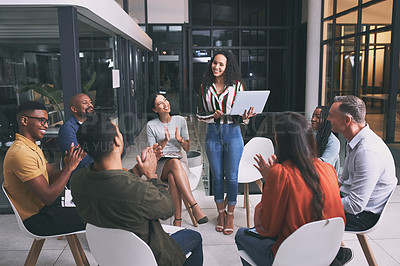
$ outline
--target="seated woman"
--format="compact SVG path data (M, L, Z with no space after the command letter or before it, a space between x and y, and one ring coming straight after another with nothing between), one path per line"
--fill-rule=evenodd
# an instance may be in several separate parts
M319 159L332 165L338 173L340 166L339 151L340 153L340 142L338 138L332 133L331 129L332 129L330 121L327 120L329 113L330 108L326 106L318 106L314 111L311 121L313 130L317 133L316 134L317 154Z
M196 219L199 224L207 223L208 219L200 207L196 202L191 191L189 180L188 181L189 170L186 153L181 150L189 151L190 147L189 136L186 121L182 116L175 115L173 116L170 115L170 102L161 94L152 94L148 100L148 106L153 112L157 113L158 117L148 122L147 127L147 137L149 146L158 143L162 148L163 157L158 161L156 173L163 181L168 181L170 194L174 202L175 208L175 215L174 226L181 226L182 217L181 216L181 209L182 197L190 206Z
M256 155L255 159L257 164L255 166L261 173L265 182L261 201L255 208L254 222L256 230L262 239L245 233L245 228L240 228L235 237L236 243L239 250L245 250L257 265L272 265L276 253L281 243L297 229L307 223L323 219L327 219L335 217L341 217L345 220L344 212L340 196L336 172L331 165L316 158L316 144L309 124L302 115L291 112L285 112L278 117L275 125L277 153L266 161L261 155Z

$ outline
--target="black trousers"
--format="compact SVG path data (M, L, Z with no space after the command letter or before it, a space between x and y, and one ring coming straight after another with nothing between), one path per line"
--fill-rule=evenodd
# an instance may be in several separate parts
M375 214L371 212L365 211L362 212L356 215L348 213L345 213L346 219L345 231L363 231L368 229L372 227L376 224L379 219L380 215L379 214Z
M75 207L61 207L59 199L57 199L52 205L46 206L41 209L39 213L30 217L24 221L25 227L32 233L40 236L44 236L61 234L68 233L85 229L85 224L82 219L79 215Z

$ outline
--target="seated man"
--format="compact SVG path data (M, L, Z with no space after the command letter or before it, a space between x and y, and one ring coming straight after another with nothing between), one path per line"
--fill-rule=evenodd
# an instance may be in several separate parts
M101 227L122 229L133 232L149 245L159 265L202 265L203 260L202 243L201 235L193 230L183 229L169 236L162 228L159 219L166 219L174 215L174 204L167 189L167 185L159 179L155 173L157 160L153 147L147 147L137 159L138 164L129 171L123 170L121 158L124 148L123 138L117 126L108 118L100 114L95 114L87 119L78 130L77 135L78 141L84 150L93 158L94 162L89 167L75 172L71 178L71 192L79 213L85 222ZM186 260L185 254L191 251L191 256ZM141 179L142 174L147 180Z
M68 152L71 142L77 144L76 132L81 124L86 120L88 115L92 114L94 111L91 99L85 94L81 93L75 95L69 100L69 104L71 112L71 118L67 121L60 127L58 137L58 143L62 153L64 155L67 150ZM75 170L75 171L88 166L93 162L92 158L87 154L81 161Z
M339 178L339 182L346 219L346 230L351 231L359 231L369 229L377 222L386 202L391 192L395 187L397 183L394 161L390 151L382 139L373 132L365 121L366 109L365 103L356 96L335 96L328 118L332 126L332 131L340 133L345 137L348 142L346 148L346 157L343 168L343 172Z
M62 208L58 197L62 193L67 182L72 172L86 154L80 148L76 148L71 144L69 152L65 157L65 168L57 173L46 160L41 149L37 146L36 141L42 139L48 126L48 114L44 105L40 103L32 101L28 101L20 105L17 110L17 118L19 130L19 134L16 134L16 139L7 152L4 161L4 186L11 200L15 206L26 228L34 234L45 236L66 233L85 229L85 225L75 208Z

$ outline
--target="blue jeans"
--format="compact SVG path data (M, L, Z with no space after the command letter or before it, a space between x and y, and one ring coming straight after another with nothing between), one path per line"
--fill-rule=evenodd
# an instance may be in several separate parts
M227 192L227 197L228 205L236 206L238 187L238 169L244 146L242 137L239 125L229 124L209 124L208 126L205 144L205 148L207 155L212 175L213 175L213 183L214 199L216 203L224 203L224 176L226 180Z
M271 266L274 260L274 256L271 248L275 242L275 240L270 238L259 238L245 233L245 228L240 228L237 232L235 236L235 240L238 250L245 250L248 255L252 258L257 265L265 265ZM242 265L250 265L242 259Z
M191 266L203 266L203 258L202 239L201 234L193 230L187 229L183 229L171 235L171 236L179 245L185 254L192 252L192 253L185 261L184 265Z

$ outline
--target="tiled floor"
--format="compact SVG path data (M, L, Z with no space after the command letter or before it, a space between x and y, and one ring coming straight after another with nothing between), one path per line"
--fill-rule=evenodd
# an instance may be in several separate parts
M203 239L204 261L204 265L208 266L221 265L227 265L232 266L241 265L240 260L236 252L236 246L234 242L234 234L227 236L215 231L217 213L212 196L206 196L203 186L201 181L194 194L197 201L211 221L196 228L194 228L185 209L183 212L183 226L191 229L198 230L202 235ZM400 186L398 186L387 208L387 211L380 225L375 231L368 235L369 241L379 265L384 266L389 266L400 265L400 226L397 225L400 218ZM20 231L16 222L14 215L0 215L0 265L23 265L25 259L29 251L32 240L24 236ZM38 261L38 265L75 265L74 261L66 240L48 239L45 243ZM355 235L344 234L344 243L353 249L354 253L354 259L347 265L368 265ZM235 230L246 225L245 209L243 207L243 196L239 195L237 207L235 211ZM128 149L123 161L123 166L130 169L134 164L136 154L138 149L135 146ZM79 237L91 265L97 265L90 252L84 235L80 235ZM250 195L251 207L251 217L253 217L254 211L254 206L260 201L261 195ZM141 149L147 145L142 133L135 142L137 147ZM171 219L162 222L169 224Z

